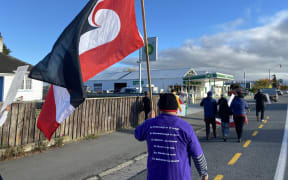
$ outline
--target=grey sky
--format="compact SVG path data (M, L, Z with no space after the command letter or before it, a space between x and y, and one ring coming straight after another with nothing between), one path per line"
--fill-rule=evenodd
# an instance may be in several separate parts
M271 74L276 74L277 78L288 80L288 11L281 11L271 17L261 17L259 20L259 26L251 29L239 30L228 30L231 25L230 29L234 29L239 25L243 23L244 19L236 19L235 22L228 22L217 27L223 27L223 32L218 34L203 36L198 39L187 39L180 48L166 49L158 53L159 59L157 62L151 62L151 68L156 69L186 68L189 67L193 68L197 71L216 71L235 75L235 79L243 79L243 75L245 71L248 80L254 80L262 78L268 78L268 71L270 68ZM135 58L129 58L120 62L124 65L137 66ZM161 43L161 38L159 38L159 43ZM280 63L282 66L280 69Z

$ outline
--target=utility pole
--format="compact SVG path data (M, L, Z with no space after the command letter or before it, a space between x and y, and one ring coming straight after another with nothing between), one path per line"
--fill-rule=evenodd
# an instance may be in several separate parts
M244 87L246 91L246 75L244 70Z
M139 66L139 93L142 93L142 82L141 84L142 78L142 71L141 60L142 56L141 49L139 51L139 62L138 60Z

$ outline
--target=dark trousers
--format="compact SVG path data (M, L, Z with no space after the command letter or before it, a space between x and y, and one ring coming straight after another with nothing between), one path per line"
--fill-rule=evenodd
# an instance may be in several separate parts
M263 107L256 107L256 117L258 117L260 111L261 113L261 120L265 119L264 118L264 114L265 108Z
M237 135L238 139L241 139L242 137L243 128L245 120L245 116L234 116L233 119L234 117L235 128Z
M216 130L216 122L215 117L211 118L206 118L205 116L206 131L206 137L209 138L210 138L210 124L212 124L213 133L214 137L216 137L216 133L217 135Z
M148 116L150 111L145 111L145 120L149 118Z

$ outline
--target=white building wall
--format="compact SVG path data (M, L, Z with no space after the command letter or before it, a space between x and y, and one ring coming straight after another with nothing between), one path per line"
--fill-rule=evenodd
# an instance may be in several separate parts
M109 90L114 89L114 85L113 81L102 81L94 80L90 80L86 82L85 81L85 86L88 86L91 91L94 92L94 84L102 84L102 91L105 90Z
M43 82L41 81L36 80L32 80L32 89L26 90L18 90L16 97L16 98L19 97L23 96L23 101L27 101L42 100L43 96Z
M11 84L14 77L14 76L13 74L9 75L11 74L7 75L2 76L4 77L3 92L3 101L4 101L6 97L9 90Z
M28 90L18 90L15 100L19 97L23 96L23 101L27 101L42 100L43 94L43 82L41 81L36 80L32 80L32 88ZM4 101L7 95L11 85L14 78L14 75L10 74L12 75L5 75L4 78L4 86L3 101Z
M105 90L109 90L114 89L114 84L117 83L126 83L127 85L127 87L139 87L139 85L133 85L133 81L138 81L138 79L133 79L135 80L129 79L131 80L105 80L101 81L95 80L90 80L85 83L86 86L90 87L91 90L94 90L94 84L97 83L102 84L102 91ZM183 82L182 78L176 78L172 79L153 79L152 78L151 83L157 87L160 92L160 89L164 89L165 92L168 92L168 87L171 85L182 85L183 83ZM148 80L146 79L142 79L143 83L142 86L148 84Z
M216 97L221 97L219 96L223 93L222 88L223 84L224 86L224 81L215 81L215 84L214 83L213 79L212 78L209 84L209 81L204 83L204 87L202 93L201 91L201 96L204 97L206 97L206 93L211 90L214 85L215 85L214 92L214 94L212 94ZM206 88L206 92L205 91Z
M102 90L110 90L114 89L114 82L112 81L102 81ZM99 83L101 83L100 81Z
M151 83L155 85L157 88L158 86L159 91L161 90L159 89L164 89L164 92L168 92L169 89L167 88L172 85L176 85L176 84L181 86L182 84L183 86L183 82L182 78L175 78L173 79L153 79Z

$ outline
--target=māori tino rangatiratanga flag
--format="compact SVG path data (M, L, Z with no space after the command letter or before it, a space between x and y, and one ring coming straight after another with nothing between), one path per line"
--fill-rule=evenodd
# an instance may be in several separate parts
M84 8L68 26L60 36L54 45L52 51L32 69L29 75L30 78L39 80L53 84L50 88L38 119L37 125L49 140L54 132L59 126L74 110L78 106L85 100L85 92L83 87L83 83L100 72L119 61L136 50L145 45L137 27L135 13L134 0L90 0Z

